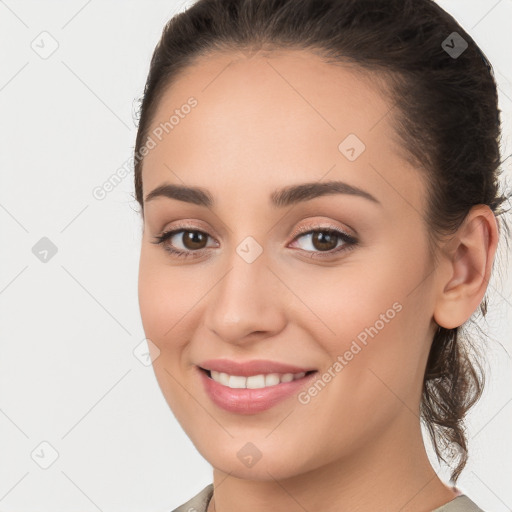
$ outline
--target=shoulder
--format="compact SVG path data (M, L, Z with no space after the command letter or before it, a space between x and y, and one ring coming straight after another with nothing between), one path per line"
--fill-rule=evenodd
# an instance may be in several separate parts
M188 501L172 511L173 512L205 512L213 494L213 484L209 484ZM457 497L446 504L432 511L433 512L486 512L477 505L467 496L462 494Z
M173 512L206 512L207 507L210 500L213 494L213 484L209 484L204 488L201 491L188 501L172 511Z
M467 495L461 494L446 504L432 511L433 512L485 512L474 503Z

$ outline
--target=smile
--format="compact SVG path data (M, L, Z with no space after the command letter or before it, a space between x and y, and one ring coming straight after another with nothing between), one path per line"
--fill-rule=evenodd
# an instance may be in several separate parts
M244 376L230 375L226 373L213 370L209 372L211 378L215 381L223 385L233 389L257 389L275 386L281 383L291 382L295 380L303 378L306 374L305 372L296 373L296 374L291 373L277 374L279 373L261 374L246 377Z
M260 413L274 407L279 403L295 396L314 379L318 371L267 361L251 361L242 364L226 360L217 360L203 363L208 367L196 366L198 376L209 399L218 407L232 413L247 415Z

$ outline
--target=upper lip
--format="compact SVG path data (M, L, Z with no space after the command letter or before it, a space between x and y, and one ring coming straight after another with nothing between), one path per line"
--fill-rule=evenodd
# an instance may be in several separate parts
M300 367L288 364L267 360L254 360L239 362L227 359L209 359L197 365L206 370L210 370L226 373L230 375L241 376L251 376L261 374L280 373L278 374L293 373L300 373L315 370L312 368Z

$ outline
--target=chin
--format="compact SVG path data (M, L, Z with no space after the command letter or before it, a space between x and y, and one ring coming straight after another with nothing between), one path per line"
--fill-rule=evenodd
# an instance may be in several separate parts
M260 481L284 480L307 472L321 466L321 462L315 463L307 452L297 449L297 446L303 446L304 442L298 440L294 443L284 448L278 439L270 440L267 430L259 436L242 436L226 439L223 443L213 439L209 442L202 438L200 442L194 442L194 437L190 437L196 448L200 453L214 468L235 478Z

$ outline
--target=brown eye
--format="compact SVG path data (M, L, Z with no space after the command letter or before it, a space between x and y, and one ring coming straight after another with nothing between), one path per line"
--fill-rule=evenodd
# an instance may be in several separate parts
M155 237L154 244L161 244L165 250L172 255L181 257L198 256L204 252L208 247L207 246L208 239L211 238L208 234L198 230L186 229L182 228L168 231L160 235Z
M182 243L187 250L197 250L205 248L208 236L208 235L199 231L187 231L183 230L177 233L182 233L181 238Z
M337 229L319 226L319 227L312 229L303 228L300 234L296 236L293 243L305 252L310 253L312 257L329 257L355 247L359 240L344 232ZM301 242L302 239L306 242Z
M314 248L321 251L328 251L334 249L337 245L339 237L334 232L322 231L318 231L312 234L311 242Z

